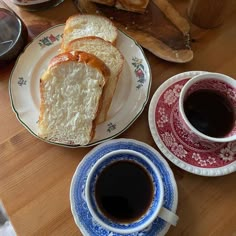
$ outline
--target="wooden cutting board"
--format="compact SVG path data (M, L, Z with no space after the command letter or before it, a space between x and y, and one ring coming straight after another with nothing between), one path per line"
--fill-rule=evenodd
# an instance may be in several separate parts
M79 9L81 13L96 14L104 15L112 20L117 27L135 39L138 43L158 57L168 61L180 63L185 63L191 61L193 57L193 52L190 47L190 37L189 33L190 27L186 19L183 18L167 0L150 0L149 4L144 14L130 12L99 4L93 3L88 0L74 0L75 5Z

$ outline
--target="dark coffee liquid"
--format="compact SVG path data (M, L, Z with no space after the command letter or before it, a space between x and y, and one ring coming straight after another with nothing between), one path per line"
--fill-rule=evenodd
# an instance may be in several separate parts
M187 117L191 124L198 130L204 134L213 137L223 137L229 133L233 126L235 121L234 108L230 101L226 97L221 94L211 90L203 89L194 92L188 96L184 102L184 110Z
M130 161L118 161L107 166L98 177L95 187L95 197L99 207L103 214L112 220L122 223L127 223L135 221L139 218L146 212L150 205L153 197L153 184L151 178L144 168L138 164L134 162Z

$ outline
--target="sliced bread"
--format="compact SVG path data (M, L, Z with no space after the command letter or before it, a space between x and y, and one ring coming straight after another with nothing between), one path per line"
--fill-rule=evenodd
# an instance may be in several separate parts
M146 9L149 2L149 0L91 0L89 1L93 2L110 6L115 6L116 8L124 10L133 12L144 13Z
M80 38L88 36L96 36L101 38L114 44L116 43L116 41L118 33L117 29L112 22L108 18L98 15L81 14L77 14L72 16L67 19L64 30L63 35L63 39L61 47L62 50L67 47L68 43L73 40L77 38Z
M118 49L110 43L100 38L96 37L86 37L77 39L70 42L65 50L77 50L82 51L93 54L102 60L110 70L110 76L104 88L102 97L101 102L101 109L96 119L97 124L104 122L106 120L108 111L114 94L119 77L123 65L124 59L122 55Z
M55 56L51 61L47 69L41 78L40 83L40 92L41 98L39 122L39 136L47 140L59 143L78 145L85 145L89 143L94 136L95 130L95 119L99 110L99 104L103 88L110 73L105 63L93 55L84 52L74 51L69 51Z
M116 0L115 6L116 8L128 11L143 13L144 13L146 9L149 2L149 0Z

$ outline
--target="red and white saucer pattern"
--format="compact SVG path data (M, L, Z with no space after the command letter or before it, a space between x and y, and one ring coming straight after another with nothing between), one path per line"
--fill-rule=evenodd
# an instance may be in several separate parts
M152 135L158 147L168 159L178 166L190 172L201 175L214 176L228 174L236 170L236 142L221 143L205 142L199 139L184 129L179 114L179 109L178 105L180 92L185 83L193 76L201 72L187 72L176 75L168 80L158 88L153 97L149 109L149 124Z

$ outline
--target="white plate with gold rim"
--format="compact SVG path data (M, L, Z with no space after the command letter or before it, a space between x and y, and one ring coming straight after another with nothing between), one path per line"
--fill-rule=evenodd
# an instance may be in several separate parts
M108 115L108 119L104 122L96 127L96 133L94 138L87 146L91 146L115 137L125 131L138 117L142 112L148 100L151 86L151 70L148 62L141 47L131 38L121 31L118 31L118 39L116 45L123 55L125 60L123 69L121 73ZM12 72L9 83L9 90L12 108L21 124L36 137L40 138L38 135L38 123L40 100L40 93L39 89L40 77L46 69L51 58L60 52L60 46L63 35L64 24L52 27L38 36L28 45L23 53L19 57ZM72 145L47 141L50 143L70 147L81 147L78 145Z

